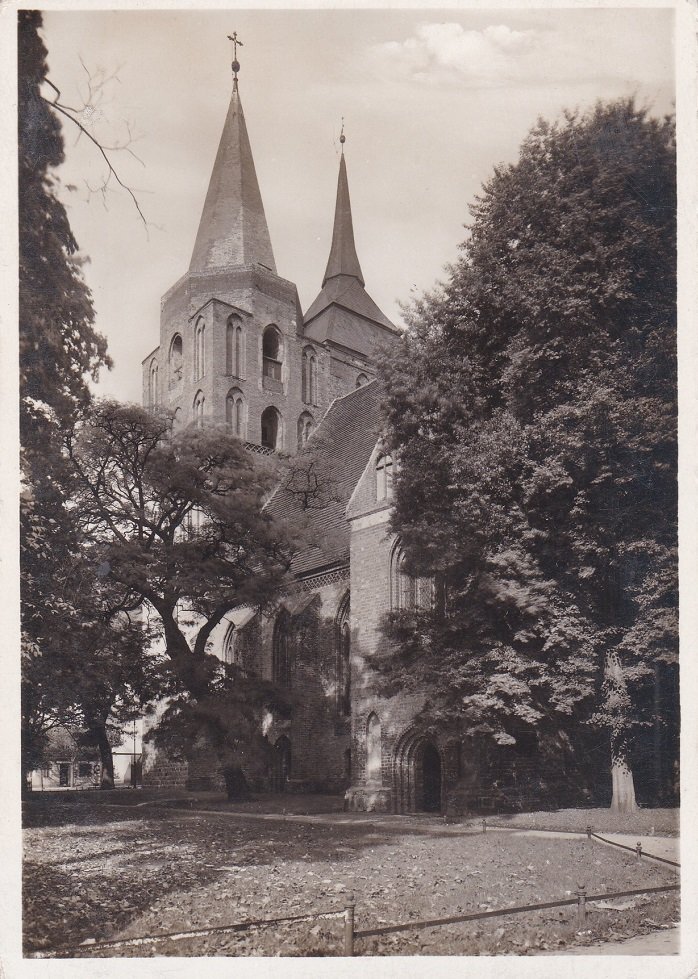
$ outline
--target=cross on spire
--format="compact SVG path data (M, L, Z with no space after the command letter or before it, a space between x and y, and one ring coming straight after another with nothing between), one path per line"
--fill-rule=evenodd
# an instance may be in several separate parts
M228 39L232 42L234 47L233 60L231 65L234 77L235 88L237 88L237 80L238 82L237 74L240 69L240 65L237 59L237 46L243 46L243 42L238 39L237 32L233 32L233 35L227 35Z

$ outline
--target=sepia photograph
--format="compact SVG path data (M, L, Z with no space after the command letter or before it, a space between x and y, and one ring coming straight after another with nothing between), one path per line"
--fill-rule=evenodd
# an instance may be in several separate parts
M16 51L17 262L19 491L2 504L18 511L19 585L18 697L17 854L22 849L19 966L40 977L50 959L68 975L104 975L126 957L142 976L178 975L235 959L273 959L259 975L323 975L326 956L342 974L398 975L457 974L493 975L688 976L693 939L682 920L680 827L682 714L692 709L679 673L679 315L682 143L677 58L686 17L683 6L377 8L77 9L51 4L2 11Z

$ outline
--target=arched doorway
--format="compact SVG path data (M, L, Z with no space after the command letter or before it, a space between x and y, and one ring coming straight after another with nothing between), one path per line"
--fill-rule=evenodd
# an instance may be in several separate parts
M289 738L285 735L278 738L274 746L271 783L272 792L279 793L286 791L288 779L291 773L291 744Z
M398 741L394 754L393 775L394 810L403 814L419 812L440 812L442 808L443 782L443 765L440 751L433 741L413 731L408 731Z
M430 742L425 742L422 748L421 757L418 761L418 765L421 760L421 779L422 785L421 800L418 799L418 808L426 812L439 812L441 808L441 762L438 750Z

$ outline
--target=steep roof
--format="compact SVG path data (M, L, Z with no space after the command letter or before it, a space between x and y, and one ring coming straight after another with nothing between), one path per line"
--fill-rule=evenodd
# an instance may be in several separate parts
M357 317L396 333L396 329L367 293L355 247L345 158L343 152L340 161L332 242L328 261L320 292L304 316L304 331L307 336L318 341L333 340L349 348L363 351L362 347L357 346L362 331L357 322ZM352 343L352 336L354 331L357 335Z
M303 458L316 457L321 483L325 488L324 497L317 507L303 511L299 496L281 487L267 504L267 511L280 518L307 522L307 543L295 557L292 569L297 576L346 564L349 558L349 525L345 514L346 506L367 464L384 424L381 412L382 387L375 380L332 402L307 446L296 458L302 466Z
M275 261L236 80L207 192L190 264L190 272L202 272L229 267L262 265L276 273Z
M339 275L355 276L363 287L364 281L355 247L351 208L345 159L342 151L340 162L332 242L330 253L322 285L324 286L330 278Z

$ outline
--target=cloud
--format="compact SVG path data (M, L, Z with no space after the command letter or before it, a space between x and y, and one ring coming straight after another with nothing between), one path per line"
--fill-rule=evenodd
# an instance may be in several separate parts
M373 46L371 59L375 65L393 77L437 84L459 83L468 82L474 85L498 85L515 79L525 73L531 57L541 40L535 30L518 31L502 24L489 26L481 30L469 30L455 22L424 23L417 28L415 35L403 41L392 41Z

